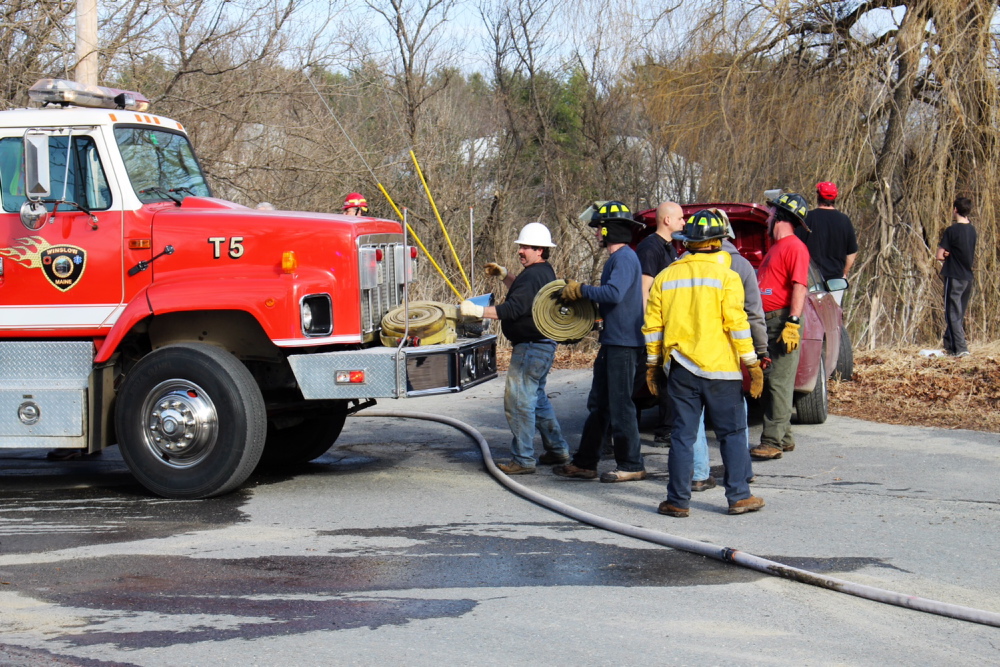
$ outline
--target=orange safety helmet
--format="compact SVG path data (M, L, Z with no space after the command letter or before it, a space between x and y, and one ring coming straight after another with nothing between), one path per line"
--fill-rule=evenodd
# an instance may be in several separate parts
M344 202L343 209L345 211L350 208L360 208L362 213L367 213L368 209L367 201L364 196L359 193L354 192L347 195Z

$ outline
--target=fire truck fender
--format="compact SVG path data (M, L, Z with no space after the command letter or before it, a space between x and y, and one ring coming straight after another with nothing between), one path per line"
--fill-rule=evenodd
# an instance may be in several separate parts
M138 293L126 307L115 323L110 332L98 349L95 358L95 364L106 362L113 354L124 337L135 325L153 313L146 297L146 289Z
M308 283L270 278L258 279L235 276L221 279L156 283L147 289L147 297L154 317L177 313L205 311L242 311L250 315L259 325L270 340L288 338L298 329L300 316L298 299L301 294L308 294ZM321 291L326 292L331 289L328 283Z

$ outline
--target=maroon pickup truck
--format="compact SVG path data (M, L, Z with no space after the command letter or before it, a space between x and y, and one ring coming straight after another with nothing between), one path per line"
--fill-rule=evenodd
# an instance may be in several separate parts
M835 373L848 380L853 372L853 356L849 335L843 323L842 311L830 291L846 288L846 280L824 282L815 267L810 266L809 290L802 318L801 356L796 376L794 404L798 423L817 424L826 421L828 404L827 379ZM730 203L707 203L682 206L685 218L704 208L717 208L726 211L737 239L733 242L744 257L757 269L773 242L767 233L768 209L760 204ZM636 235L636 243L655 231L655 208L638 213L635 217L647 226Z

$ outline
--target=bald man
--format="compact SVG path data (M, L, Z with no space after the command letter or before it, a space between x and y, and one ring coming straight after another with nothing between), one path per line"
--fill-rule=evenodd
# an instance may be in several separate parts
M671 233L682 231L684 227L684 215L680 205L671 201L660 203L656 210L656 230L642 241L636 248L642 272L642 294L644 311L648 301L649 293L655 277L678 257L672 242ZM659 394L659 418L654 434L654 446L669 446L671 434L671 425L672 421L669 402L664 383ZM637 376L637 380L645 378L645 368Z
M683 210L676 202L663 202L656 208L656 226L655 233L648 236L637 246L636 250L642 270L642 292L644 309L648 300L649 292L656 275L677 258L677 254L672 242L671 233L683 230L684 224Z

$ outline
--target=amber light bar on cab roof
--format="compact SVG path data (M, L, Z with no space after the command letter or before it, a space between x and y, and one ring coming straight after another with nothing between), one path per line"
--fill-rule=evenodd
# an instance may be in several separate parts
M95 108L120 109L141 112L148 111L150 104L148 99L140 93L99 86L87 85L63 79L41 79L28 90L30 100L44 105L49 104Z

